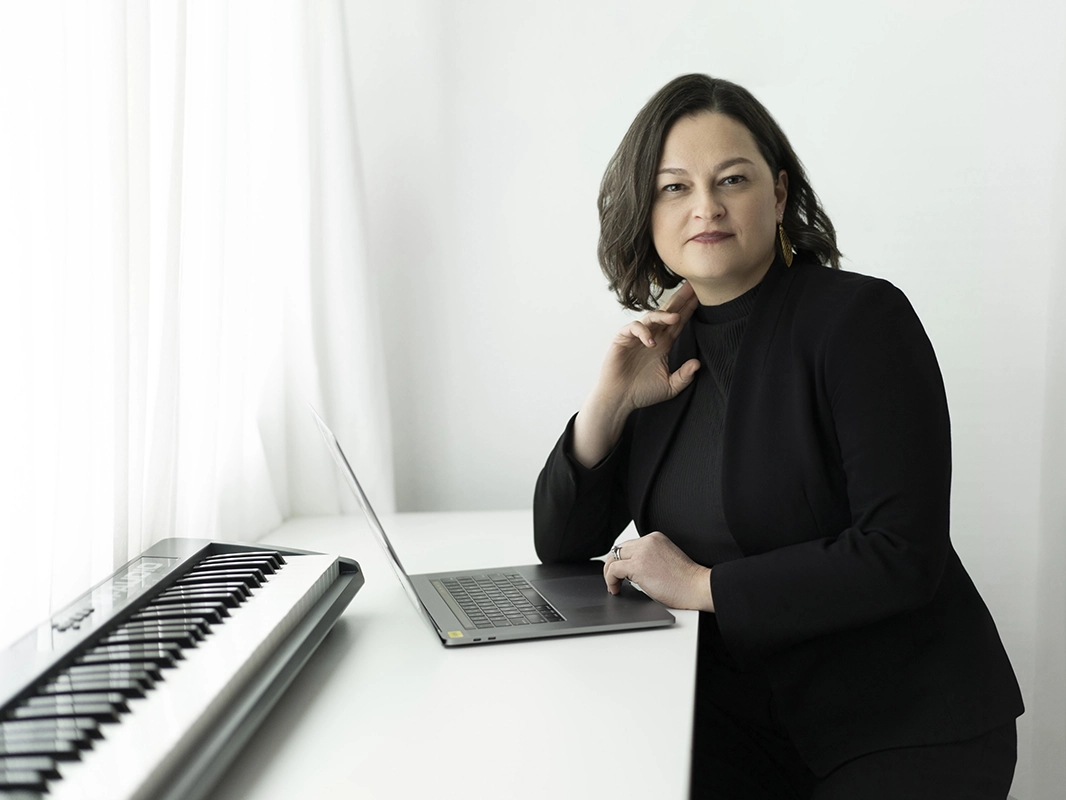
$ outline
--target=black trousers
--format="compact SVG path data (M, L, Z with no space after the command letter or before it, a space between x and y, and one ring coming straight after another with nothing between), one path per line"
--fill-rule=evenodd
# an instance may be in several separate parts
M776 733L750 728L721 713L716 722L705 715L694 739L691 784L691 800L941 800L1006 800L1011 785L1016 761L1016 726L1014 722L969 741L933 746L901 748L873 753L848 761L820 780L807 768L789 741Z
M951 800L1006 800L1012 782L1017 758L1017 738L1015 721L971 740L941 745L901 748L868 754L845 763L821 779L806 766L777 720L771 689L763 676L738 668L725 650L712 615L701 615L691 781L691 800Z

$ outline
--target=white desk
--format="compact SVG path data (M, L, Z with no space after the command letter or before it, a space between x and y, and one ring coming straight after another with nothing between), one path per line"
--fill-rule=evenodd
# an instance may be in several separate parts
M687 797L697 626L696 612L674 612L678 622L670 628L512 643L446 650L412 607L361 517L294 519L262 539L263 543L341 554L359 561L367 582L212 795L212 800L316 800L320 798L582 798L613 795L678 800ZM530 512L399 514L382 519L407 570L412 573L535 563Z

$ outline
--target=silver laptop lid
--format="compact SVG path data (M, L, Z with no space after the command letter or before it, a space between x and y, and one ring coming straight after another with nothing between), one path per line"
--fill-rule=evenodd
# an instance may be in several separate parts
M336 437L315 409L309 403L308 405L333 457L346 479L380 545L385 552L396 574L409 598L435 633L438 629L421 600L418 596L410 579L362 488Z

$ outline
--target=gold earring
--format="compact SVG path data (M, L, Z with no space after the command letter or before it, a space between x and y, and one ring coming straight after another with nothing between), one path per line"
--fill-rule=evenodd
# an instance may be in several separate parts
M791 267L793 260L793 251L791 243L784 229L783 224L779 221L779 235L783 258L786 264L786 267Z

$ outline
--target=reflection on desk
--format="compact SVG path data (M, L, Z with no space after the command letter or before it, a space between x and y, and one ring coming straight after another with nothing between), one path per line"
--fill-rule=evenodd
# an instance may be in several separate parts
M295 518L263 538L262 542L355 557L366 573L366 584L212 795L213 800L279 800L283 798L578 798L615 794L682 800L687 796L697 628L696 612L676 612L677 623L669 628L530 641L456 650L446 649L411 605L362 517ZM394 514L381 519L407 570L412 573L535 563L531 512Z

